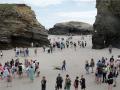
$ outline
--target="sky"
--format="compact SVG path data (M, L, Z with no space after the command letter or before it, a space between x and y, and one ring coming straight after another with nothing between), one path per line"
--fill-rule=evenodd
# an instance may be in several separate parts
M40 23L47 28L47 29L52 27L57 23L71 21L76 21L85 22L91 24L93 24L95 21L95 17L97 13L97 11L95 7L96 3L96 0L0 0L0 3L24 3L32 7L32 10L34 10L37 18Z

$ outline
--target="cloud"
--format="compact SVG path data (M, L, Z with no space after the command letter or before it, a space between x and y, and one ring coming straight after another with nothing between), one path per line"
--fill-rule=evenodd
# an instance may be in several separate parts
M25 1L23 0L0 0L0 3L23 3Z
M60 12L56 13L56 16L63 17L77 18L81 17L79 18L83 17L86 18L90 18L96 15L97 14L96 10L91 10L93 11L78 11L64 12Z
M59 12L55 14L54 14L57 18L61 18L62 20L60 21L72 21L70 20L75 21L81 21L86 22L92 24L94 23L96 14L97 14L97 11L95 10L91 10L93 11L81 11L83 12L79 11L77 11L73 12L75 11L71 12Z
M56 5L60 4L65 0L0 0L0 3L24 3L29 5L43 7L47 7L51 5Z
M74 0L72 1L79 2L96 2L96 0Z
M25 2L31 5L33 5L42 7L46 7L52 5L56 5L60 4L65 0L26 0Z

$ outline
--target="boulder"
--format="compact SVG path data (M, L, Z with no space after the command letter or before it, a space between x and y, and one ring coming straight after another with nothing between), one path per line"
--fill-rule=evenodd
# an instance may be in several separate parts
M0 4L0 49L9 49L15 47L30 47L32 42L33 44L34 42L34 46L40 46L49 44L49 40L47 39L48 35L45 29L45 27L40 24L37 20L35 14L33 10L30 9L32 8L24 4Z
M69 21L71 22L67 22L59 23L55 24L53 28L50 28L48 32L49 34L58 35L62 35L75 34L91 34L93 29L91 25L86 23L81 22Z
M120 48L120 0L96 0L96 4L97 12L96 20L93 26L94 28L92 42L93 40L93 48L96 49L100 49L108 47L110 45L114 46L112 47Z

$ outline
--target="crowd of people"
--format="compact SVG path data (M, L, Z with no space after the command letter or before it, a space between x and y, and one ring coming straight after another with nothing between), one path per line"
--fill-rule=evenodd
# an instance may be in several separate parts
M56 83L55 90L62 90L63 87L64 89L65 90L70 90L72 83L72 82L69 75L68 74L66 75L64 87L62 86L63 84L62 85L63 81L63 78L59 73L56 79ZM86 86L85 78L83 76L82 74L80 80L78 76L77 76L74 81L73 84L73 85L75 89L76 90L78 90L79 84L80 84L82 90L85 90Z
M115 88L117 84L117 78L120 72L120 54L116 60L113 55L110 59L103 57L101 57L103 58L97 61L99 62L95 63L93 58L92 60L91 58L90 64L87 60L85 64L85 69L87 74L90 74L90 71L89 71L91 67L91 73L95 72L94 73L95 73L95 82L98 84L104 83L108 83L108 90L112 90L113 85ZM96 67L95 71L94 70L93 72L95 65Z
M47 48L48 53L53 53L53 50L54 52L57 48L58 49L62 50L66 48L70 48L74 47L75 52L77 47L81 48L85 48L87 45L87 43L85 39L84 38L83 36L80 40L79 40L76 42L72 40L72 37L69 37L69 38L65 40L64 38L61 38L61 40L55 41L50 43L48 50ZM44 53L46 50L45 46L44 45L43 47ZM50 40L51 40L51 39L50 38Z
M18 59L13 59L10 61L5 62L5 64L4 65L0 63L0 80L6 80L7 82L7 88L9 85L12 86L12 79L18 78L22 79L24 77L29 77L29 79L33 82L35 78L40 76L40 72L39 63L37 60L31 60L25 59L24 62L21 62L18 58L19 57L28 57L30 56L29 53L30 52L28 48L16 48L14 49L15 53L15 57ZM120 55L116 60L113 55L110 59L103 57L99 60L96 62L94 61L97 61L92 58L89 63L89 61L86 61L85 64L85 70L87 75L90 75L90 71L91 69L91 73L95 75L95 83L99 85L103 83L107 83L108 85L108 90L112 90L113 85L115 88L117 84L117 78L120 72ZM69 74L66 75L65 80L62 79L64 78L60 75L62 74L58 74L58 75L55 82L56 82L55 86L55 90L63 90L61 89L67 90L71 90L71 85L73 85L74 89L77 90L79 89L79 85L81 86L81 90L85 90L87 86L86 87L86 83L87 83L85 78L84 75L78 76L72 81ZM55 41L50 44L48 48L45 47L47 46L43 46L43 52L53 53L53 51L55 51L57 49L63 50L65 48L70 48L72 47L76 50L77 47L81 48L85 48L87 46L87 42L83 39L85 38L83 36L82 39L77 41L77 42L72 41L72 37L71 37L65 40L62 37L61 41ZM41 90L46 90L47 82L46 76L43 76L41 80ZM61 65L60 70L65 71L67 70L66 63L67 63L66 60L63 60L62 67ZM37 48L35 48L34 51L35 55L37 55ZM110 55L112 52L112 47L110 47L109 49ZM3 57L3 53L1 50L1 58ZM64 82L64 87L63 84L63 80Z
M40 72L39 67L39 62L36 61L38 60L29 60L25 59L23 64L22 61L21 63L19 59L17 59L15 60L13 59L10 61L5 62L5 63L3 66L0 62L0 78L1 80L5 80L9 83L12 82L12 78L16 79L14 78L19 77L20 79L24 77L29 77L31 81L33 81L36 75L36 77L39 77Z

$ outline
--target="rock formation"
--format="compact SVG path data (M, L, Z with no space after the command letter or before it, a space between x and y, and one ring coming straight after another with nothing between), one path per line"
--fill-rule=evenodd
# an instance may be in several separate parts
M96 0L97 15L96 20L94 24L94 28L93 41L92 39L93 43L93 48L96 49L101 49L109 46L110 45L114 46L112 47L120 48L120 0Z
M80 22L70 21L72 22L68 22L60 23L55 24L53 28L49 29L48 33L51 34L55 35L59 35L72 34L88 34L92 33L93 28L92 27L92 26L86 23Z
M0 49L9 49L15 47L24 47L28 46L27 47L31 46L32 41L33 42L35 47L36 45L38 46L47 45L49 42L47 38L47 32L46 32L44 27L37 21L34 11L32 11L30 7L24 4L0 4Z

